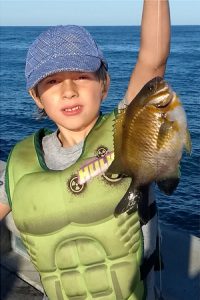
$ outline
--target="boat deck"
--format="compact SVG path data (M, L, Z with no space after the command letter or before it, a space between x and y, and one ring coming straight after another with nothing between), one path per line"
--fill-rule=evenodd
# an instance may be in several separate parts
M1 285L1 290L0 299L3 300L23 300L27 299L34 300L42 300L43 298L43 294L38 290L20 278L14 273L10 271L6 268L1 265L0 269L1 275L1 282L0 287Z

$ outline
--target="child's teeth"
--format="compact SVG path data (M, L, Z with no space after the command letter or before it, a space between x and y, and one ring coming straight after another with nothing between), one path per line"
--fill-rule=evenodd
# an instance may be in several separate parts
M65 111L74 111L80 108L78 107L80 106L76 106L76 107L65 109Z

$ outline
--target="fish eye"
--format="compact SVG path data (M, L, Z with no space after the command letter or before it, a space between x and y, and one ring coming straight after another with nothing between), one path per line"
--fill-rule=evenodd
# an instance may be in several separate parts
M154 90L154 85L152 84L151 83L148 87L148 88L150 92Z

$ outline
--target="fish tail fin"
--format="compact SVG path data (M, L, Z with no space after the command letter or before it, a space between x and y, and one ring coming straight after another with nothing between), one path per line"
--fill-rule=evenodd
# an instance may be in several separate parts
M121 214L125 212L129 213L129 214L137 210L138 196L137 190L135 190L134 180L132 180L129 187L127 191L120 201L117 205L114 212L115 217L117 217Z
M147 223L156 212L156 206L151 206L153 207L149 208L149 196L150 184L148 184L138 187L135 186L134 179L133 179L126 193L116 207L114 213L115 217L119 216L121 214L126 212L129 215L135 212L136 211L138 211L138 213L141 224L147 224Z

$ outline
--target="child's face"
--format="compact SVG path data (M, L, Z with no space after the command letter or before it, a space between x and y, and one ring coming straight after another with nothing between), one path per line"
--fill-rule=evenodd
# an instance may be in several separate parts
M106 97L109 83L107 79L106 88L103 84L97 77L95 73L79 72L60 72L44 78L38 85L38 96L32 90L31 94L39 108L44 109L47 114L57 125L60 129L63 128L72 131L82 131L87 128L88 129L92 128L98 117L101 101Z

